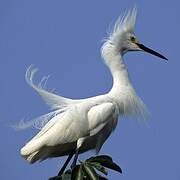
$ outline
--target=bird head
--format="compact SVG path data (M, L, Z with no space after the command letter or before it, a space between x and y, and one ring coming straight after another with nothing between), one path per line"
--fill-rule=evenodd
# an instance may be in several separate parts
M159 53L145 46L141 43L140 43L138 39L135 35L134 30L136 19L137 14L137 10L135 6L134 8L130 10L118 19L116 22L112 32L110 34L103 46L102 49L102 55L106 55L105 56L110 53L112 56L112 52L115 54L122 54L122 55L129 51L142 51L147 52L160 58L167 60L168 59ZM111 50L111 54L110 52Z

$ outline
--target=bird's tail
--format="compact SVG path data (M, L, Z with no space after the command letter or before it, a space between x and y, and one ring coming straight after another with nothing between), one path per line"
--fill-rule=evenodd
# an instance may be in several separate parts
M36 157L36 156L38 153L39 152L35 152L29 155L23 155L22 157L27 160L30 164L32 164L38 160Z
M21 156L25 159L30 163L32 164L33 163L37 161L38 160L40 160L41 156L40 158L40 153L43 146L43 141L38 140L40 139L35 139L33 140L32 140L26 144L23 148L21 148L20 152Z

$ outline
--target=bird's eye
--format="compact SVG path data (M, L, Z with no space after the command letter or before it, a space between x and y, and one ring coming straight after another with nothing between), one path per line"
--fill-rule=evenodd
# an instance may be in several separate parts
M130 37L131 42L135 43L136 42L136 38L133 36Z

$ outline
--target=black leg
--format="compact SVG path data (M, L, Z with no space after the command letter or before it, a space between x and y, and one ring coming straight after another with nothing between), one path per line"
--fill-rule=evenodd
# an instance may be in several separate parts
M74 159L71 165L71 169L72 169L76 166L77 158L78 160L79 149L77 149L75 153Z
M58 174L58 176L61 176L66 168L67 166L74 154L74 151L70 154L69 155L63 166L60 170Z

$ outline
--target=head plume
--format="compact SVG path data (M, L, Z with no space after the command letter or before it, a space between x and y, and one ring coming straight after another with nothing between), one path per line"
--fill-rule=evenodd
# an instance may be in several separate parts
M129 33L127 32L132 33L134 31L135 21L136 23L137 10L136 5L135 7L127 11L122 15L120 16L116 22L112 31L110 34L110 35L108 39L110 42L115 43L120 40L124 33Z
M109 56L112 56L112 54L119 54L120 50L122 53L126 51L123 50L129 49L127 47L129 42L128 41L129 36L132 34L133 34L135 23L136 22L137 10L136 5L135 7L127 11L122 15L121 15L115 23L113 30L110 32L108 38L106 38L104 43L101 49L101 54L104 60L109 59Z

